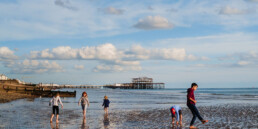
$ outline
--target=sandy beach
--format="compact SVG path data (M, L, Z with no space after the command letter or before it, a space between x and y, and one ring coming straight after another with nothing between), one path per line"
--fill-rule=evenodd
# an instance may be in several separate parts
M51 114L51 108L47 107L48 106L43 107L39 110L37 106L21 106L20 111L18 111L14 108L2 109L0 111L1 122L0 127L11 128L50 128L54 129L59 128L79 128L83 129L94 128L105 128L109 129L120 128L127 129L158 128L172 128L176 129L185 128L189 128L189 124L191 120L192 115L189 109L183 107L183 122L182 126L172 126L171 121L171 117L169 109L140 110L126 111L117 111L111 110L107 117L102 111L97 115L87 115L86 121L83 120L82 115L80 110L73 110L65 109L61 111L60 120L59 124L54 123L49 123L49 118ZM258 128L258 110L257 105L231 104L224 104L226 105L210 106L203 106L198 108L200 112L204 118L209 120L208 124L203 124L197 119L194 125L199 128L207 128L205 129L216 128L230 129L233 128ZM17 114L15 115L9 115L11 114ZM91 110L87 111L90 112Z
M4 89L0 89L0 95L1 93L0 98L0 103L4 103L13 101L19 99L30 98L34 98L36 97L28 94L17 93L9 91L10 92L5 91Z
M105 128L109 129L118 128L129 129L158 128L173 128L177 129L184 128L189 128L189 124L191 120L192 116L190 112L187 108L183 108L183 122L182 126L172 126L171 121L171 117L169 109L140 110L128 111L112 111L112 109L107 117L101 112L101 117L97 117L97 115L87 115L86 121L83 120L81 113L78 109L77 111L65 109L61 111L60 120L59 124L54 123L49 123L49 119L51 112L48 107L44 107L38 110L37 106L24 106L20 107L21 111L17 111L14 107L6 110L1 109L1 113L0 115L2 122L0 127L11 128L54 128L79 128L83 129L92 128ZM258 128L258 110L257 105L247 105L243 106L240 104L225 104L227 105L211 106L205 106L199 107L199 110L204 117L210 121L208 123L203 125L199 120L196 120L195 126L199 128L207 128L205 129L216 128L230 129L232 128L236 129L241 128ZM15 113L17 115L7 115ZM32 116L29 114L33 114Z
M200 112L204 118L209 120L209 122L205 124L201 124L201 122L197 119L194 125L199 128L221 128L225 129L234 128L258 128L258 113L257 105L252 105L230 104L225 104L227 105L211 106L203 106L198 108ZM192 117L190 110L186 108L183 108L183 122L182 126L172 126L171 121L171 117L169 109L160 109L145 111L139 111L125 112L127 113L121 112L117 112L110 115L110 119L111 123L115 123L117 125L122 128L188 128Z
M0 128L37 128L44 129L53 128L68 129L72 128L79 129L95 128L102 129L121 129L119 128L127 129L160 128L181 128L183 129L188 128L192 117L190 110L186 106L185 97L185 93L181 93L181 91L169 90L155 91L145 90L147 91L139 90L116 90L108 89L104 90L98 89L87 89L89 95L90 105L87 111L87 119L83 121L81 106L78 106L78 101L81 93L85 89L78 89L77 96L76 98L61 98L64 105L64 109L60 109L59 125L55 123L55 117L52 124L49 122L52 111L52 107L48 106L50 98L20 99L18 100L0 104ZM212 129L210 128L232 129L249 128L253 129L258 128L258 108L256 95L235 95L237 96L231 95L197 94L197 96L201 98L197 106L201 114L204 118L209 120L208 124L203 124L197 119L194 125L199 128ZM171 116L169 108L174 105L179 105L182 107L183 117L183 122L182 127L172 127L171 120ZM105 116L102 105L103 95L109 92L109 96L111 103L108 116ZM209 103L205 101L209 99Z

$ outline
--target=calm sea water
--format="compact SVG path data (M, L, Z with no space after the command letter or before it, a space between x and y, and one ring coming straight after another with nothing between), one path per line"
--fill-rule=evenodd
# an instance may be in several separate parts
M60 120L64 122L67 118L71 123L63 123L62 126L64 128L78 128L77 123L81 124L81 119L82 115L81 107L77 105L83 91L86 91L88 94L90 102L90 106L87 112L87 116L89 125L99 125L96 120L103 119L103 109L102 104L104 95L105 96L106 94L111 102L109 110L110 110L110 113L120 111L144 110L155 109L159 108L164 109L169 108L174 105L179 105L186 108L186 89L168 89L146 90L136 90L114 89L107 89L62 89L65 91L72 91L77 90L77 95L73 98L61 98L63 102L64 106L64 110L59 111L61 112ZM49 118L51 114L51 109L48 105L50 98L37 98L35 99L25 99L14 101L10 103L0 104L0 128L50 128L49 122ZM258 103L258 88L229 88L225 89L213 88L198 88L195 94L198 106L207 105L214 105L230 103Z

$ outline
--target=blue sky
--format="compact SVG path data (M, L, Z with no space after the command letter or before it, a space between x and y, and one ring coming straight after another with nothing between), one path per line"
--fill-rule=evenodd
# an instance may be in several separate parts
M166 87L179 88L189 87L192 82L197 82L202 87L258 87L258 69L258 39L257 35L258 25L258 0L211 0L207 1L197 0L188 1L180 0L158 0L146 1L124 0L9 0L0 0L0 72L11 78L18 78L27 82L39 83L78 84L104 84L130 82L131 78L144 76L151 77L157 82L166 82Z

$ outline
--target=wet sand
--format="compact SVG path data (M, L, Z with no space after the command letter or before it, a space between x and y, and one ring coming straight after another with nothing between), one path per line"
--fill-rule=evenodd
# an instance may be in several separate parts
M59 124L55 124L55 120L53 120L53 124L49 122L51 113L51 107L45 106L38 108L38 106L45 102L36 103L31 102L31 104L21 105L16 106L12 104L5 108L0 109L0 128L67 128L78 128L82 129L93 128L104 128L108 129L119 128L125 128L123 129L132 128L138 129L147 128L189 128L189 124L191 120L192 115L189 109L183 107L183 122L182 127L172 127L171 121L171 117L169 109L141 110L121 111L123 110L117 111L111 110L108 116L104 115L102 110L95 114L87 114L87 118L85 121L82 116L82 112L78 106L76 109L66 109L60 110L60 115ZM258 128L258 105L225 104L224 105L212 106L205 106L199 107L199 111L204 118L210 121L206 124L203 125L197 118L196 121L195 126L199 128L221 128L225 129L236 128ZM92 112L92 110L88 110L87 112Z
M13 101L18 99L31 98L35 98L34 96L20 93L17 93L9 91L8 92L3 89L0 89L0 103L5 103Z
M209 123L203 124L196 118L195 126L199 128L221 128L226 129L237 128L258 128L258 105L251 105L231 104L215 106L207 106L199 107L199 111L204 118L209 120ZM178 127L175 126L173 127L171 123L171 117L169 109L161 109L145 111L118 112L111 114L109 120L120 128L176 128L189 128L189 125L192 118L192 114L188 108L183 108L183 120L182 127L178 126Z

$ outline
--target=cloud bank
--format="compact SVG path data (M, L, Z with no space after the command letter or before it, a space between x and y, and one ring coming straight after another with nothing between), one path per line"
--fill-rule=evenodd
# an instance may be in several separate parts
M38 60L27 60L27 59L21 62L10 62L6 63L6 67L12 68L11 69L11 73L22 74L40 73L44 73L49 72L47 73L54 72L63 72L63 68L58 64L55 62L50 62L46 60L36 61Z
M160 60L183 61L188 60L190 61L203 59L190 54L187 54L185 48L157 48L153 49L145 48L140 45L134 45L128 49L117 49L114 45L110 43L100 45L96 46L87 46L79 48L72 48L69 46L61 46L51 49L47 49L40 51L31 51L29 58L33 60L97 60L101 64L96 66L93 71L97 72L102 71L112 71L116 72L125 71L139 71L143 68L140 65L140 61L149 60Z

